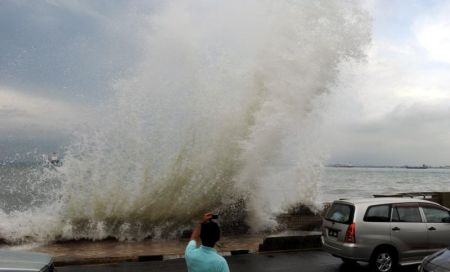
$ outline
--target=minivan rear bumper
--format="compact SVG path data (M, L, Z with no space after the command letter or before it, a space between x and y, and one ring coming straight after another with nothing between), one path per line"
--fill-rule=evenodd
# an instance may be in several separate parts
M327 242L324 238L324 236L321 236L322 246L323 246L323 250L337 257L338 257L355 260L360 261L368 261L369 259L356 244L350 243L345 243L337 244L329 242Z

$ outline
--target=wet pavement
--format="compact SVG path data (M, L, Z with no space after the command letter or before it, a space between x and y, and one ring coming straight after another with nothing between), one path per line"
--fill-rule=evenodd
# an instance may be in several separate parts
M63 242L41 246L32 249L33 251L46 253L54 257L56 265L72 264L105 263L131 261L136 261L148 259L160 259L168 257L176 258L182 257L185 247L188 242L188 238L183 240L151 240L139 242L98 241L79 241ZM225 255L230 255L230 252L237 251L243 251L256 252L260 243L264 240L264 236L249 236L223 237L216 247L218 251Z
M321 272L369 272L370 270L366 263L360 263L352 265L343 264L341 260L330 255L322 251L303 251L301 252L261 254L249 254L226 257L231 272L264 272L268 271L279 272L292 272L296 271ZM174 259L174 260L139 262L128 262L113 264L96 265L74 266L59 267L58 272L119 272L132 271L136 272L147 271L152 271L185 272L187 271L184 259ZM417 271L417 266L407 266L399 269L398 271L405 272L410 272Z

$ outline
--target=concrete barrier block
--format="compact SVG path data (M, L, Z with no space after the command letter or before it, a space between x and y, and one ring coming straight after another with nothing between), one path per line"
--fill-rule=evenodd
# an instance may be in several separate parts
M288 231L266 237L263 242L259 247L259 252L275 251L296 250L316 249L321 248L321 238L320 240L321 233L316 231L307 232L303 231Z

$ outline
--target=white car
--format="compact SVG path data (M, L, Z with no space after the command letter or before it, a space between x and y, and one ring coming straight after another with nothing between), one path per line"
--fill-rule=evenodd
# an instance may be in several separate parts
M4 271L13 272L35 272L53 272L57 270L55 270L52 258L48 255L43 253L38 253L34 252L24 251L4 250L0 250L0 272L6 272Z

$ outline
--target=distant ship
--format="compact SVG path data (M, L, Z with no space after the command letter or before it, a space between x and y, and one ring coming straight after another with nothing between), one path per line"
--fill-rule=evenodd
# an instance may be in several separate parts
M51 157L50 159L50 163L54 165L59 165L60 161L57 154L54 152Z
M346 163L348 164L334 164L330 165L331 167L346 168L351 168L355 167L350 163Z
M47 166L61 166L62 164L56 152L53 152L51 156L43 155L44 161L44 165Z
M405 168L410 169L426 169L430 168L426 165L424 164L421 166L405 166Z

